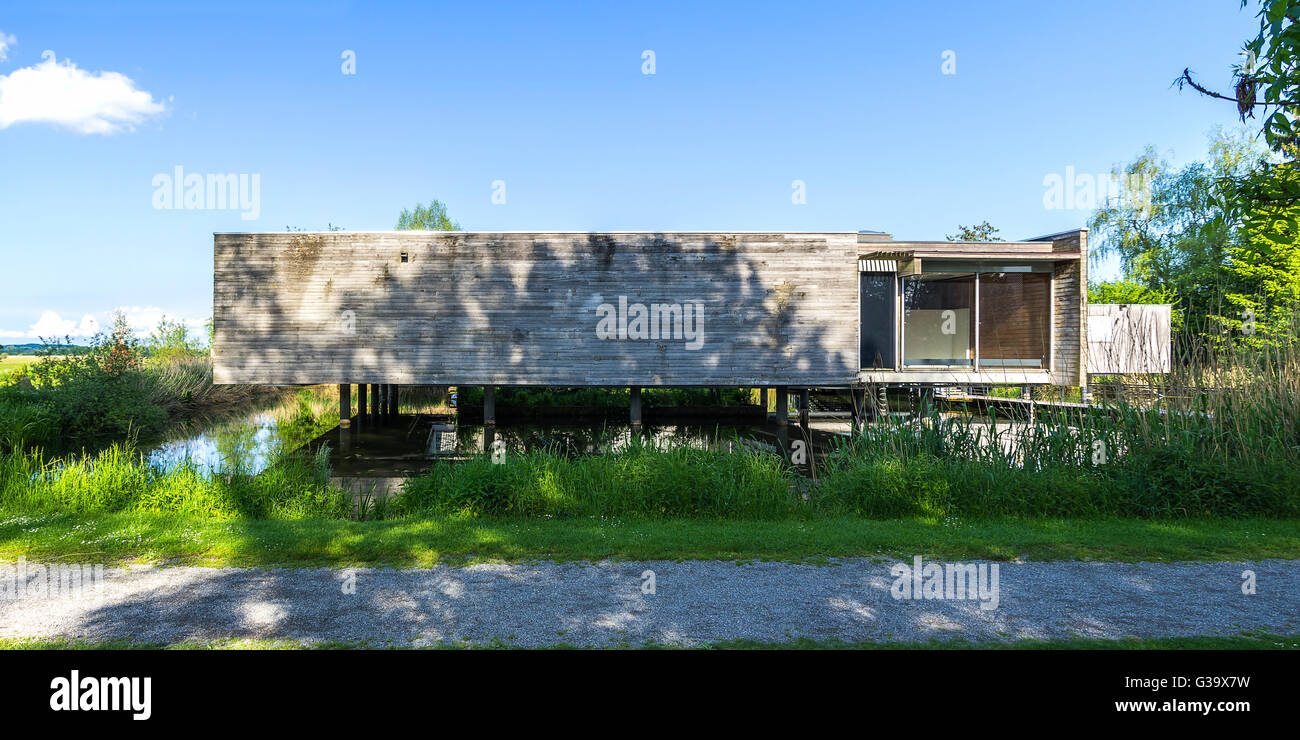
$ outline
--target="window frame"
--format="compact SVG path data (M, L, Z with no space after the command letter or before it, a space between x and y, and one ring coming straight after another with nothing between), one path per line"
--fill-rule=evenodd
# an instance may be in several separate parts
M899 275L897 286L899 298L899 309L897 327L897 333L899 341L898 367L899 371L912 371L916 370L941 372L946 371L979 371L978 356L979 281L979 272L974 270L968 271L973 277L971 304L971 317L973 332L970 364L941 365L937 364L906 364L905 320L906 304L902 281L909 277L919 277L920 275ZM932 274L941 272L935 269ZM924 274L928 271L922 270L920 274Z
M970 260L968 269L974 276L972 320L974 324L974 340L971 363L967 365L911 365L906 363L905 312L903 280L914 276L895 273L893 285L895 302L895 360L894 371L975 372L1028 372L1051 373L1056 372L1056 328L1055 324L1057 280L1055 264L1041 265L1036 264L992 265L986 261ZM1047 364L1042 367L1006 367L986 368L981 363L979 322L982 307L981 286L981 273L1027 272L1046 274L1048 279L1047 302ZM960 260L942 261L944 267L962 264ZM883 368L871 368L863 366L860 372L880 372ZM859 347L861 343L861 319L859 310ZM940 270L922 270L921 274L928 272L940 272ZM858 363L862 365L861 355ZM1008 267L1019 269L1004 269Z

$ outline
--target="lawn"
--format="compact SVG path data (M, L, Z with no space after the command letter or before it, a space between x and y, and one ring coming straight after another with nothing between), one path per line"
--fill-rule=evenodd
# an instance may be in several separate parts
M1120 519L909 519L867 520L845 516L772 521L695 519L581 518L570 519L435 517L384 521L225 519L133 512L97 514L17 514L0 511L0 558L91 563L154 562L216 566L342 567L356 565L411 567L490 560L708 559L739 560L770 559L817 563L838 557L925 558L952 560L979 559L1163 561L1300 558L1300 519L1190 519L1163 521Z

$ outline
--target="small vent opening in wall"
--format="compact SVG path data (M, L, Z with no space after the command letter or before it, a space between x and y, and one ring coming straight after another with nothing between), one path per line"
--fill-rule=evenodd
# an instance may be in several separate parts
M400 262L405 263L409 262L409 257L407 252L400 252Z

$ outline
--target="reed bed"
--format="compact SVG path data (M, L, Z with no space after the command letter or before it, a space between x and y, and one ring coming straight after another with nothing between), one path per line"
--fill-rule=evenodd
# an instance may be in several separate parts
M1171 374L1147 379L1148 393L1137 403L1119 397L1091 410L1040 406L1009 425L981 415L951 416L929 407L916 417L871 424L807 468L792 466L783 457L739 447L738 452L679 444L603 444L600 453L574 457L555 449L511 454L501 461L484 455L457 463L435 462L427 473L408 482L403 493L377 508L360 507L382 518L469 517L613 517L775 520L811 516L966 518L989 517L1118 517L1142 519L1300 517L1300 361L1291 349L1193 361L1180 358ZM167 470L154 469L128 442L118 442L98 453L52 459L19 443L0 454L0 508L13 512L95 512L144 511L256 518L346 518L358 509L351 496L330 486L327 458L286 452L258 476L234 466L208 473L186 465ZM285 412L282 430L299 444L315 436L336 411L329 389L303 389ZM178 388L201 371L177 369Z

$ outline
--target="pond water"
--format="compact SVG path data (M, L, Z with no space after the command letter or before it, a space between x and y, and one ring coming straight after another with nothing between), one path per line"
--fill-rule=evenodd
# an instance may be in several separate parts
M324 447L335 477L402 477L424 472L434 461L460 459L500 449L512 454L545 449L572 456L622 449L632 442L633 432L627 420L582 419L551 423L501 422L493 429L478 423L458 423L455 416L422 414L398 416L381 423L353 421L349 428L336 427L313 437L291 419L292 403L270 403L184 430L146 447L146 460L163 471L190 464L206 473L261 473L283 453L303 446L314 454ZM655 444L718 449L751 449L775 452L806 436L793 421L784 430L773 423L708 422L693 417L689 420L646 423L639 432L641 440ZM807 436L814 454L824 451L850 431L849 420L814 419Z
M569 457L622 449L631 444L634 432L626 421L592 421L547 423L525 422L500 423L493 429L477 423L457 424L454 417L420 416L397 418L384 425L358 425L348 429L335 429L312 441L312 450L328 445L328 458L335 476L356 478L407 476L425 471L435 460L454 460L496 451L514 454L538 450L549 450ZM803 436L799 426L792 424L784 430L773 424L750 424L730 422L705 423L695 420L679 422L646 423L639 432L641 441L657 445L734 450L746 448L777 453L784 437L787 450L790 442ZM827 449L840 434L830 425L813 423L810 433L811 446L815 453Z
M270 413L258 413L249 419L223 423L199 433L166 441L155 446L146 453L146 460L155 467L167 470L189 463L205 473L260 473L273 462L282 447L277 420Z
M216 416L197 421L173 429L158 440L143 446L146 460L157 468L167 470L188 464L206 473L231 474L235 473L256 474L266 469L283 453L301 447L329 427L330 423L316 420L322 409L304 409L299 397L291 395L262 399Z
M305 428L294 415L292 402L278 401L258 406L190 431L178 433L146 450L147 460L163 470L190 463L204 472L260 474L284 452L303 447L314 454L324 448L334 476L343 479L398 478L420 474L437 460L455 460L499 450L512 454L547 449L563 455L574 456L621 449L631 443L634 433L626 420L582 419L549 423L501 421L492 429L480 423L459 423L454 415L417 414L395 417L381 423L354 419L348 428L335 427L319 435L315 431L329 426L329 422ZM846 439L852 428L847 416L813 417L806 434L793 420L785 429L773 423L690 420L647 422L639 432L641 439L657 445L736 450L750 449L776 453L805 438L814 456L822 455ZM1010 452L1024 423L999 418L995 423L998 443ZM989 421L976 419L973 424L986 427ZM945 413L943 419L959 416ZM995 435L985 437L991 443Z

